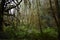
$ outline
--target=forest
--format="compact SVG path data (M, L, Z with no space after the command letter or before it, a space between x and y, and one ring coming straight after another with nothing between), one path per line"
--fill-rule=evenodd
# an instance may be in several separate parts
M60 0L0 0L0 40L60 40Z

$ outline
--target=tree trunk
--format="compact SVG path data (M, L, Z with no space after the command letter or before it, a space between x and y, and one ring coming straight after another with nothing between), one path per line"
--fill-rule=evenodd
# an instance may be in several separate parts
M58 31L58 40L60 40L60 16L59 7L58 0L53 1L55 2L55 8L56 6L55 11L54 11L52 7L52 3L51 0L49 0L50 4L50 6L52 13L53 16L57 25Z
M3 20L4 8L5 0L2 0L0 8L0 32L4 31L3 30Z
M2 0L0 6L0 39L3 39L4 38L3 27L3 20L4 8L5 0Z
M57 10L56 14L57 13L58 24L57 29L58 27L58 40L60 40L60 16L59 7L58 0L55 0L56 12Z

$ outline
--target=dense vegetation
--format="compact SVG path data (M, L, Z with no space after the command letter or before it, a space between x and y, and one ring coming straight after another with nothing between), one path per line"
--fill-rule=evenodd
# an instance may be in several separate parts
M0 36L1 38L0 39L15 40L60 40L60 1L58 0L0 0Z

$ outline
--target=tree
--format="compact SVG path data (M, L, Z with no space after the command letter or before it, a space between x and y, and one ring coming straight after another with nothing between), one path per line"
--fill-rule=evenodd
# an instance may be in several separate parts
M52 14L55 20L58 30L58 40L60 40L60 17L59 14L60 16L59 7L58 0L53 1L55 2L55 10L53 10L52 4L51 0L49 0L50 4L50 8L52 12Z
M3 31L3 27L2 29L3 25L3 18L4 10L5 0L2 0L1 2L0 11L1 15L0 13L0 31Z
M17 0L10 0L10 1L9 0L1 0L1 4L0 4L0 36L3 36L1 35L2 33L1 32L3 32L3 23L4 23L3 17L4 15L8 15L8 14L4 14L4 12L7 12L13 8L17 7L22 2L22 0L20 0L20 2L17 2ZM13 5L12 7L7 8L7 5L10 4L13 1L15 3L15 1L17 2L16 4L16 6ZM10 16L14 16L10 14ZM6 8L7 8L7 9Z
M58 22L57 29L58 27L58 40L60 40L60 13L58 1L59 0L55 0L56 11L57 15L56 13L57 16Z

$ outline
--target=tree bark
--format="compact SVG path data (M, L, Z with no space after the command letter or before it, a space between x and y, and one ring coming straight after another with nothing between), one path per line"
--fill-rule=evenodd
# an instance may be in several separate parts
M51 0L49 0L50 4L50 8L52 12L52 14L54 18L57 25L58 31L58 40L60 40L60 16L59 7L58 0L53 1L55 2L55 12L53 9Z
M58 0L55 0L56 11L57 15L58 23L57 29L58 27L58 40L60 40L60 14L59 7Z
M1 1L0 12L0 32L4 31L3 30L3 20L4 8L5 0L3 0Z
M4 34L3 29L3 20L4 8L5 0L2 0L0 6L0 39L2 39L6 38L7 35Z

